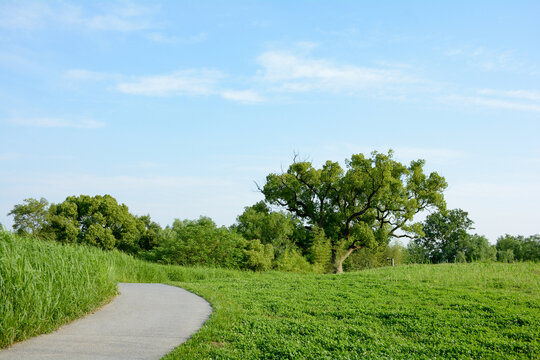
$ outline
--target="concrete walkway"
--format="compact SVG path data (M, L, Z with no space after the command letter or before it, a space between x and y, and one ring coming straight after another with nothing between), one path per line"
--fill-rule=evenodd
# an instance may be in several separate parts
M47 359L86 360L115 359L159 359L184 342L203 325L212 311L209 303L200 297L181 288L160 284L132 284L120 283L119 288L120 294L110 303L95 313L64 326L52 333L35 337L0 351L0 359L46 360Z

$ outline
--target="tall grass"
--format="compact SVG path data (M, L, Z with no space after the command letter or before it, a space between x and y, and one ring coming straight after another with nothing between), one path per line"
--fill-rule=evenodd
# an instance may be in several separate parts
M20 236L0 230L0 348L42 333L46 333L107 303L117 293L117 282L148 282L163 283L171 281L190 281L194 282L235 276L235 271L196 267L192 268L161 265L142 261L117 251L103 251L97 248L73 245L63 245Z
M40 333L48 332L62 324L81 316L112 298L116 292L117 287L113 275L112 268L107 264L102 262L102 254L99 250L69 246L61 246L28 238L16 236L7 232L0 232L0 348Z

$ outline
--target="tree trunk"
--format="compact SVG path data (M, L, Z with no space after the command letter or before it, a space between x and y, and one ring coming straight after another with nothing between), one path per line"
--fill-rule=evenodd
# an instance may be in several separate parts
M346 253L339 257L338 256L337 252L336 251L334 264L335 268L335 273L343 273L343 263L346 259L353 251L357 249L358 248L351 247L347 249Z

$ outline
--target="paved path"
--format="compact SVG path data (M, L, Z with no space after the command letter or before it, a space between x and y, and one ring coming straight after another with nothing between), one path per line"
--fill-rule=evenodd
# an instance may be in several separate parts
M180 344L184 342L203 325L212 311L210 305L204 299L181 288L160 284L132 284L120 283L119 288L120 294L110 303L95 313L64 326L53 333L35 337L0 351L0 359L44 360L49 359L83 360L120 359L159 359Z

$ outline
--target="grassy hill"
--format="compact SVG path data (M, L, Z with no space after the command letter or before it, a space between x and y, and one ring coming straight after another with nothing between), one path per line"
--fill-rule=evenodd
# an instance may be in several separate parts
M256 273L227 270L168 266L146 263L117 252L104 252L94 249L60 245L22 238L4 232L0 234L0 346L52 329L103 304L115 294L115 282L164 282L183 287L205 297L213 306L214 312L210 319L194 337L168 355L167 359L201 358L254 359L278 359L441 358L535 358L540 352L540 264L523 263L517 264L486 263L403 266L336 275L305 275L274 272Z

